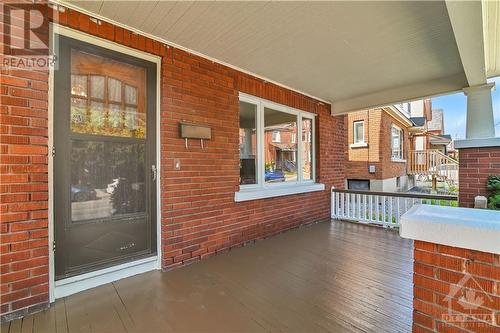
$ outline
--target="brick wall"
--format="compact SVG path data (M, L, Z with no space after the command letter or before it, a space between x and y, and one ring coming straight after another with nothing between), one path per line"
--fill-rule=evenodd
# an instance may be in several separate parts
M500 332L500 267L499 256L500 255L418 241L414 241L414 295L413 332L452 332L456 333L475 332ZM468 302L464 302L467 298Z
M500 147L484 147L480 148L468 148L459 150L459 182L460 186L459 195L459 205L463 207L474 207L474 198L479 195L483 196L487 196L486 183L489 175L500 175Z
M393 124L403 129L404 135L404 154L406 155L410 146L410 142L406 126L382 109L372 109L349 113L346 117L348 159L345 165L350 172L345 176L350 179L386 179L406 175L406 163L392 162L391 153L391 127ZM369 147L348 147L354 142L353 123L360 120L364 120L365 132L365 141ZM367 171L370 164L376 166L376 172L372 174Z
M161 91L161 192L163 268L168 269L190 263L253 240L271 235L296 226L328 218L330 213L329 189L332 185L343 188L345 147L344 117L331 117L330 106L313 99L161 43L107 23L95 20L74 10L54 10L50 7L48 15L51 21L136 49L162 56ZM48 72L10 71L2 71L1 92L1 213L1 309L2 319L11 318L47 305L48 299L48 125L47 120ZM316 114L317 168L317 181L326 184L326 191L239 203L234 203L234 192L239 190L238 91L244 92ZM206 143L206 149L197 148L193 143L188 151L179 137L177 124L182 119L212 126L213 139ZM181 171L173 171L173 158L180 158Z
M34 309L47 302L48 298L48 159L48 110L48 70L31 71L2 69L0 79L0 148L1 152L0 159L0 241L1 303L0 314L24 309ZM45 34L39 36L46 42L48 38L48 23L43 26ZM1 13L8 16L8 9ZM2 10L7 9L8 5L3 5ZM6 27L3 20L2 27Z
M410 146L409 134L407 126L391 116L386 112L384 112L382 118L380 130L381 130L381 144L380 142L383 169L382 167L382 177L385 179L406 175L407 167L405 162L395 162L392 160L391 139L392 131L391 133L392 125L396 125L403 130L403 159L407 159L408 153Z
M329 191L237 203L234 202L234 193L239 190L239 148L238 133L239 129L238 92L243 92L289 106L317 114L318 168L318 181L324 183L328 189L333 185L342 188L343 174L343 155L344 151L343 117L330 117L330 107L312 99L177 49L173 49L172 57L165 57L163 64L163 87L164 95L162 103L162 186L164 199L162 203L163 247L163 264L166 269L189 263L242 244L246 241L264 237L306 223L328 218L330 210ZM178 138L177 123L182 120L203 123L213 128L213 138L203 150L194 146L186 151L184 140ZM173 158L181 159L181 171L173 171Z

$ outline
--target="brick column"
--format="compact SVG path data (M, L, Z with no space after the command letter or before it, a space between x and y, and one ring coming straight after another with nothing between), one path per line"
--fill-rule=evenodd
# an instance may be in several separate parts
M500 332L500 212L492 210L422 205L415 205L401 218L400 236L414 240L413 308L413 332L452 332L456 333L479 332Z
M486 147L481 147L459 148L459 205L462 207L474 207L474 198L477 196L487 196L486 184L488 176L500 174L500 146L490 146Z
M500 332L500 270L499 255L495 254L419 241L414 241L414 293L413 332Z

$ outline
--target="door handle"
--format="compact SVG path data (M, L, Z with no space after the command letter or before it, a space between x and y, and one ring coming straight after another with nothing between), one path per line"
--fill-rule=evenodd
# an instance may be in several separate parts
M154 164L152 165L151 166L152 179L154 182L157 178L157 169L155 165Z

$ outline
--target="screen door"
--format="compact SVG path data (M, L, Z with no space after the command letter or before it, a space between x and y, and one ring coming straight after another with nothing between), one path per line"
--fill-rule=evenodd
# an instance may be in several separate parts
M156 64L121 53L59 35L59 44L57 57L58 67L54 72L54 152L55 258L56 280L151 256L156 255L156 194L155 189L156 175L155 142L156 88Z

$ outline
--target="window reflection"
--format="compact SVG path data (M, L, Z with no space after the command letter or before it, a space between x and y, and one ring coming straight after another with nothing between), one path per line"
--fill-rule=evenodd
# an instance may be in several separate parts
M73 141L71 156L71 211L72 221L79 221L106 218L121 214L145 212L145 167L144 163L145 153L143 143L130 144L111 142Z
M304 118L302 121L302 155L303 163L302 174L303 180L312 180L313 161L312 152L312 146L313 142L312 137L312 120Z
M146 69L110 59L73 50L71 54L72 71L71 78L71 129L73 133L93 134L144 138L146 134Z
M297 116L292 114L271 109L266 107L264 110L264 143L265 165L265 183L284 182L293 182L297 181L297 144L295 139L297 134Z
M256 105L244 102L240 102L240 119L239 136L240 158L240 184L257 184L257 152L256 148L257 144L256 133L256 123L257 107Z

